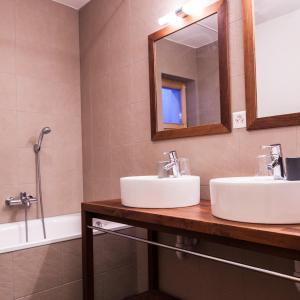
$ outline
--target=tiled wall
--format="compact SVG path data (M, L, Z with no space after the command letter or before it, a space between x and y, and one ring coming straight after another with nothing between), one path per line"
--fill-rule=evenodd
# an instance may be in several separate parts
M32 147L38 136L40 129L44 126L52 127L52 132L44 138L41 157L44 203L46 216L56 215L75 212L79 211L82 198L82 150L81 127L80 84L78 23L78 12L49 0L0 0L0 117L1 121L0 136L1 143L0 148L0 223L9 222L25 218L23 209L15 209L5 208L4 199L9 196L15 196L22 191L30 192L35 196L35 166L34 155ZM30 211L31 217L37 217L37 208L34 204Z
M0 300L52 300L56 299L69 300L82 300L82 279L81 256L81 239L70 241L3 254L0 254ZM104 235L99 235L94 238L95 243L94 247L95 257L95 300L117 300L137 293L137 279L135 247L135 243ZM125 229L124 233L134 234L135 229Z
M179 4L181 0L115 0L111 1L105 0L97 1L93 0L80 11L80 36L81 58L83 137L84 171L84 190L85 200L91 200L120 197L119 176L151 174L156 172L156 163L161 157L163 152L175 148L180 156L190 157L193 173L201 176L201 193L203 198L208 198L209 179L213 177L251 175L255 173L256 156L260 153L260 145L278 142L282 143L284 154L291 156L300 154L300 127L290 127L249 132L245 129L236 129L230 134L199 137L156 142L150 142L150 131L148 64L147 35L158 29L157 19ZM245 97L243 55L242 16L241 0L229 0L230 65L231 69L232 111L245 110Z
M191 159L193 173L201 176L201 198L209 198L209 179L213 177L253 175L255 171L256 157L260 152L260 145L279 142L283 144L284 155L293 156L300 154L300 128L296 127L262 130L249 132L245 129L236 129L230 134L180 139L168 141L151 142L150 135L147 35L158 29L157 19L185 0L92 0L80 13L81 80L82 96L84 180L84 200L96 200L120 197L119 180L120 176L152 174L156 172L156 162L160 159L163 152L175 148L180 155ZM211 263L206 263L190 258L179 263L173 254L162 254L161 277L161 286L166 290L187 299L199 299L199 284L206 287L201 294L206 299L284 299L283 291L288 295L285 299L296 299L298 296L295 285L250 272L242 273L230 267ZM244 87L242 0L229 0L229 21L231 84L232 94L232 111L245 110L245 87ZM201 242L201 249L224 256L230 253L230 258L245 259L251 263L266 264L270 267L278 267L289 273L293 271L293 262L251 252L243 252L239 250ZM242 285L242 280L246 281L249 285Z

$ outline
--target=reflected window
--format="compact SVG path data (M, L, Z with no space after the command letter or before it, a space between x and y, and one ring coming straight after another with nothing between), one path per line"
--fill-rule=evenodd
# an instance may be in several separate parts
M186 113L186 87L185 83L180 81L167 79L162 78L162 87L161 91L162 97L162 105L163 121L164 129L187 128Z
M166 123L172 123L180 125L182 124L182 115L181 100L182 102L181 95L181 91L177 89L165 87L163 87L162 90L162 97L163 101L162 105L163 109L163 122Z

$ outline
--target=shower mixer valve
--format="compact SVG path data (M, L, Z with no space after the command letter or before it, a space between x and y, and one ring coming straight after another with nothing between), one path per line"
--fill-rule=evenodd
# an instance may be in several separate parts
M25 192L21 192L19 196L20 197L10 197L5 200L6 205L9 206L24 206L28 208L31 207L32 204L37 202L39 200L31 195L30 195Z

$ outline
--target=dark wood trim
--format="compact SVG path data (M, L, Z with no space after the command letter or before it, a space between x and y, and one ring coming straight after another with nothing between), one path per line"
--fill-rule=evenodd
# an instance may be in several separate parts
M157 247L150 245L148 245L148 286L149 290L158 290L159 286L159 276L158 249ZM148 240L156 242L158 241L158 231L148 230L147 232L147 236Z
M152 140L154 141L179 138L187 137L200 136L216 134L228 133L229 132L227 127L226 127L222 124L206 124L208 125L196 126L198 127L183 128L174 130L162 131L157 131L154 135L153 133Z
M243 0L244 30L244 55L245 77L246 101L247 125L247 130L252 130L272 128L289 126L300 125L300 113L296 113L266 117L258 118L257 115L257 98L256 71L255 38L254 9L252 0Z
M92 223L92 217L148 229L148 239L156 241L158 232L163 232L186 236L195 237L201 240L206 240L238 248L261 252L270 255L282 257L294 260L300 260L300 225L267 225L243 223L223 220L215 217L211 214L210 205L210 201L202 200L199 205L184 208L162 209L141 209L125 207L121 204L121 200L115 200L99 201L82 203L82 216L83 284L84 300L94 300L93 261L93 243L92 230L88 229L86 226ZM163 293L158 290L159 285L157 247L153 246L152 248L148 248L150 254L149 265L149 291L138 295L132 296L125 299L161 299L170 300L175 298ZM203 249L203 254L211 255Z
M252 5L252 0L243 0L243 10L244 18L243 22L244 38L244 57L245 79L246 104L246 108L247 128L248 130L252 128L256 118L256 79L255 56L255 49L254 32Z
M230 95L230 76L229 63L228 30L228 9L227 0L220 0L208 6L195 15L183 18L180 24L166 26L160 30L149 35L148 38L149 64L150 98L151 130L151 137L152 141L178 138L207 135L228 133L231 132L231 118ZM209 124L186 128L162 131L157 131L157 107L155 73L155 59L156 55L155 50L155 42L177 31L211 15L216 13L218 13L218 38L219 54L220 76L220 91L221 113L221 123L217 124Z
M93 231L86 226L92 225L92 213L85 211L83 208L81 213L82 221L82 261L83 283L83 300L94 300L94 267L93 244Z
M228 31L229 33L228 24L228 5L226 0L220 6L218 12L218 37L219 59L219 67L220 89L220 93L221 115L221 125L227 129L227 133L231 131L231 103L230 80L230 75L229 52L229 38Z
M210 201L201 200L200 205L190 207L170 209L143 209L131 208L123 206L119 200L88 202L83 204L83 209L87 211L95 213L100 218L107 220L145 228L160 232L165 232L190 236L197 236L217 242L234 245L240 247L237 245L245 245L248 247L250 244L264 247L274 254L281 249L278 253L288 252L292 255L297 253L299 259L300 249L300 225L273 225L253 224L230 221L225 220L214 217L211 213Z
M151 223L147 222L132 220L132 218L128 219L123 217L117 217L104 214L97 213L95 217L105 220L113 222L121 223L136 227L144 228L152 231L156 231L161 233L165 233L177 235L180 235L216 243L223 245L230 246L237 248L250 250L270 255L282 257L294 260L300 260L300 250L288 249L281 246L276 246L268 245L256 242L250 242L245 240L222 236L203 233L198 232L180 228L176 228L165 225Z

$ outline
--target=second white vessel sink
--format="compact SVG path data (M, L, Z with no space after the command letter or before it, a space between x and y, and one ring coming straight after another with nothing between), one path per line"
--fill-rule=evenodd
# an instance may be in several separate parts
M123 205L131 207L144 208L169 208L184 207L199 204L200 200L200 177L196 176L183 176L175 178L158 178L158 176L134 176L130 177L124 177L120 179L121 191L121 200Z
M223 178L211 179L210 184L211 201L212 209L212 214L217 217L229 220L252 223L275 224L293 224L300 223L300 181L275 180L270 176L258 176L256 177L241 177Z

